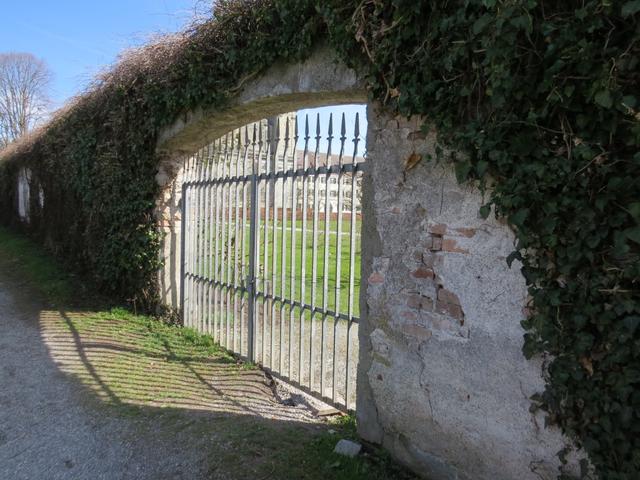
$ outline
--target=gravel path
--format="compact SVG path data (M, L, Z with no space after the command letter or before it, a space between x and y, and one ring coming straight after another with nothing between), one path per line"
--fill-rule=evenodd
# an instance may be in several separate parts
M248 454L236 465L223 461L230 452L235 453L243 444L242 431L262 422L268 422L268 429L289 428L294 424L298 430L313 430L318 427L308 413L278 406L271 394L258 379L243 379L245 387L253 393L252 408L244 408L242 391L234 401L243 414L174 409L169 411L151 406L143 408L143 413L130 414L102 405L99 397L65 370L59 355L75 356L78 352L54 352L48 344L42 321L42 305L25 285L16 285L15 280L7 278L0 267L0 479L14 480L61 479L223 479L250 478L252 457ZM260 417L259 405L267 405L267 415ZM221 393L221 398L228 400L230 394Z

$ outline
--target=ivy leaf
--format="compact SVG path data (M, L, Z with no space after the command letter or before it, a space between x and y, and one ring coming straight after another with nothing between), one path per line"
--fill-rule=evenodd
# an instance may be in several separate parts
M633 335L640 324L640 316L635 315L633 316L628 316L624 318L623 323L624 325L630 332Z
M416 167L422 160L423 156L414 152L405 160L404 171L407 172Z
M477 35L483 31L486 26L490 23L493 17L488 14L486 14L476 20L476 21L473 26L473 31L474 35Z
M476 167L476 172L479 178L483 177L487 170L489 165L487 161L485 160L481 160L477 162Z
M640 0L635 0L627 2L622 6L621 13L622 17L627 17L633 15L638 12L640 11Z
M532 335L528 334L524 334L525 339L522 351L526 359L530 359L539 352L539 349L537 343L534 339Z
M599 235L595 234L590 236L586 239L586 242L589 247L589 248L594 249L599 244L600 240L600 239Z
M637 101L636 97L632 95L627 95L622 98L622 104L627 107L632 109L636 107Z
M513 261L516 260L522 261L522 256L520 252L518 251L514 251L507 256L506 261L509 267L510 268L511 268Z
M634 202L629 205L628 210L632 216L636 221L636 222L640 223L640 202Z
M490 214L491 212L491 205L487 204L482 206L481 205L479 212L481 217L486 220Z
M639 244L640 244L640 227L634 227L636 228L627 229L625 233L626 233L627 238Z
M457 181L460 183L462 183L468 179L469 174L471 170L471 165L469 161L458 161L455 165L455 170Z
M605 108L611 108L613 105L613 101L609 90L602 90L595 94L594 98L595 102Z
M590 376L593 376L594 370L592 361L589 357L585 356L583 356L579 359L580 363Z
M519 210L514 214L509 217L509 221L514 225L518 227L522 226L524 221L528 215L529 214L529 210L528 208L524 208Z

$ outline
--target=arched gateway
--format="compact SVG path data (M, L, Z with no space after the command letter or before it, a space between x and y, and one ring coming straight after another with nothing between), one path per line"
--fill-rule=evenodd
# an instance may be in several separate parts
M192 111L163 133L157 149L164 160L156 180L164 188L156 210L164 235L164 268L159 277L165 304L181 311L187 324L213 333L220 342L344 408L357 406L358 430L366 440L384 445L400 460L432 479L525 479L554 478L558 468L556 455L567 443L558 430L544 427L544 419L529 411L531 395L543 389L542 364L525 360L521 353L526 287L518 268L508 269L505 259L513 248L514 236L508 226L492 217L484 221L478 213L484 199L475 185L458 185L451 164L436 158L436 134L423 134L421 119L393 118L373 104L368 105L367 163L337 158L336 168L311 163L310 157L277 167L255 149L276 152L265 145L276 136L260 138L245 126L302 108L366 102L366 93L355 73L336 61L330 51L321 47L303 64L274 66L259 78L246 84L229 108L223 111ZM259 284L261 264L267 270L263 278L285 272L271 261L285 257L267 254L277 243L279 227L283 239L298 229L282 221L295 211L294 223L305 218L317 226L328 217L301 214L296 199L286 212L275 201L278 182L312 182L362 171L362 268L358 318L350 311L345 318L347 346L359 351L356 403L349 392L349 382L356 377L355 362L328 365L300 361L322 346L310 332L315 324L311 314L337 318L338 308L322 308L273 289L277 282ZM329 392L321 385L326 367L334 372ZM213 262L217 251L219 260L233 258L224 274ZM349 326L357 324L359 341L349 344ZM262 261L251 248L262 248ZM215 245L215 238L223 242L227 251ZM336 381L335 370L347 383ZM278 142L285 138L280 125Z

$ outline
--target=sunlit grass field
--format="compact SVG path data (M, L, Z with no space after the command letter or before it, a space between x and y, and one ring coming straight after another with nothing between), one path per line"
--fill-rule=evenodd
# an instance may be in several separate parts
M278 296L333 311L338 307L339 313L358 317L361 267L361 219L355 220L353 236L351 219L342 219L340 236L338 236L338 220L329 220L326 234L324 220L317 221L317 231L314 239L312 220L297 220L292 230L290 218L286 221L269 219L266 223L263 218L256 229L256 287L259 292ZM190 251L194 252L191 263L187 262L189 272L229 284L242 285L249 273L250 243L250 229L248 224L221 222L218 228L211 229L211 236L203 229L200 236L190 235L187 239ZM215 230L219 233L216 239Z

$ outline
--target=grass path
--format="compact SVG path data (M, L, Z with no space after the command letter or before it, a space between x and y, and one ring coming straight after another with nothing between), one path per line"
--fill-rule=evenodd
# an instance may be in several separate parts
M279 405L263 373L250 365L239 364L230 354L215 345L211 338L118 308L97 308L77 297L91 298L91 293L30 241L0 228L0 385L0 478L101 479L338 479L342 480L411 478L382 454L372 453L351 461L331 453L338 439L355 437L353 420L347 417L332 425L317 421L307 410Z

